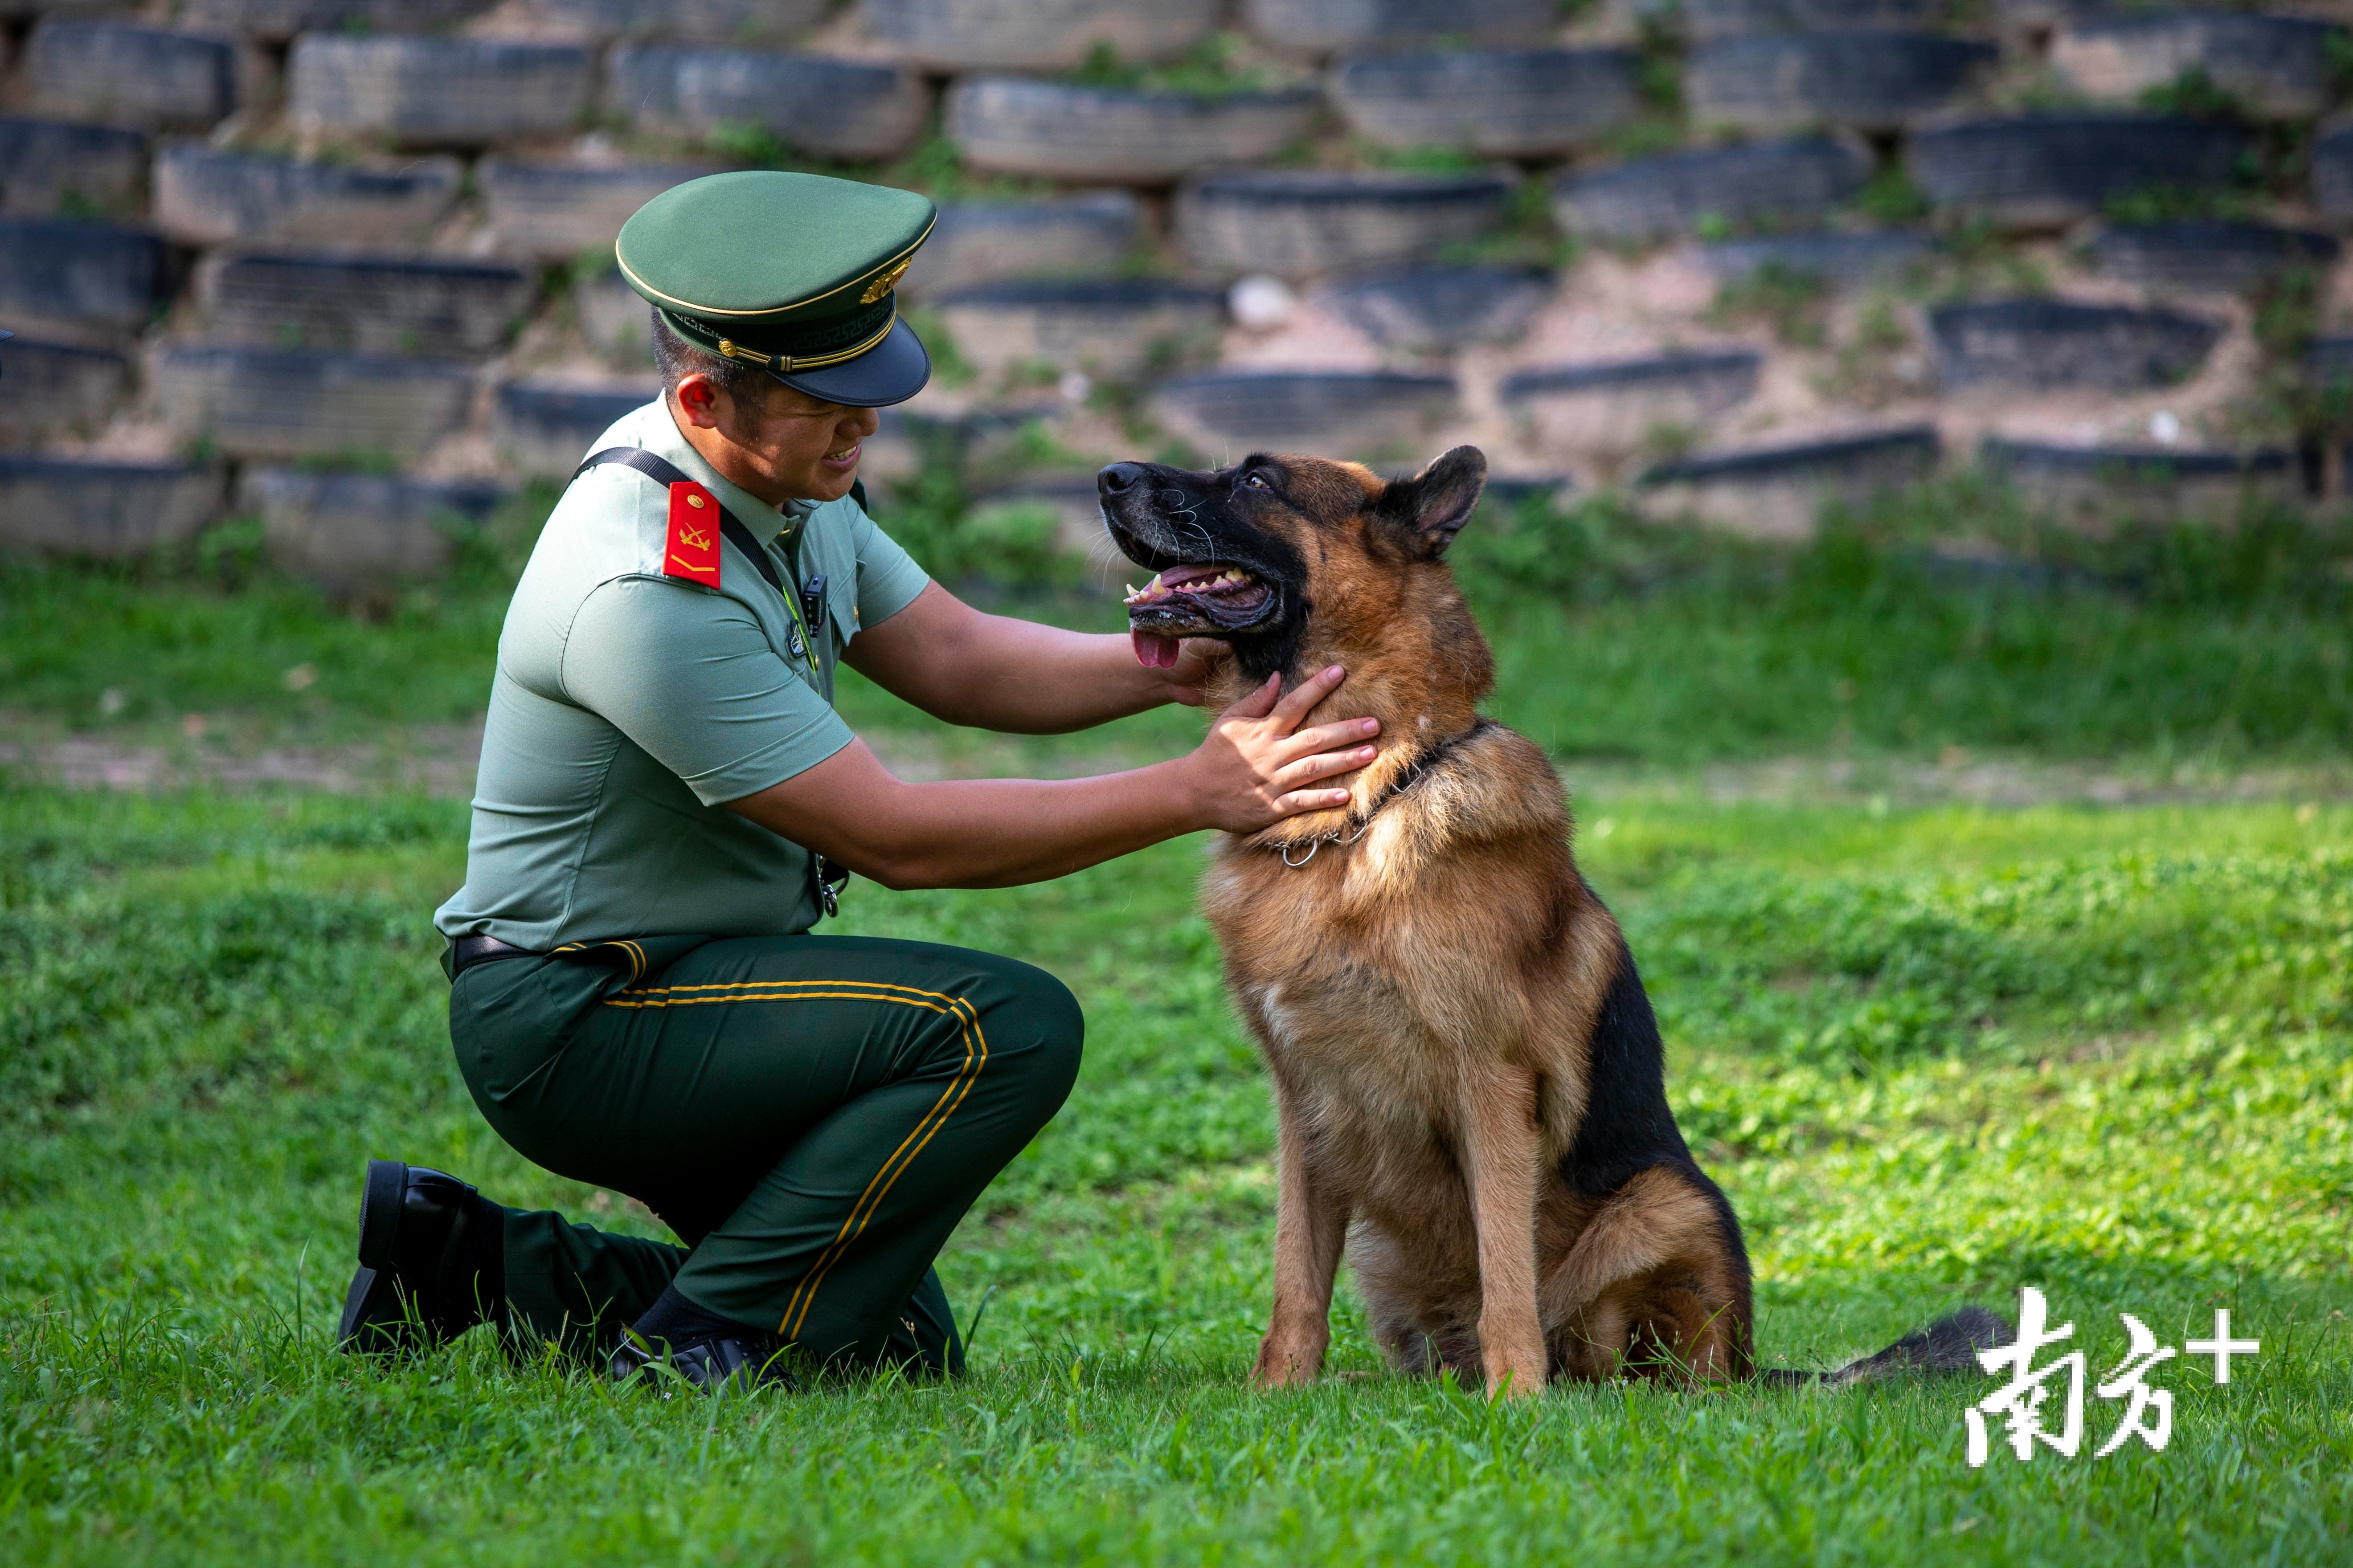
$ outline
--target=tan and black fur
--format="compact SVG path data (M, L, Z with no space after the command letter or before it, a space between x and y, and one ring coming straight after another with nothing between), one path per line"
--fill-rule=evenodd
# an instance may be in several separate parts
M1492 655L1442 558L1484 487L1484 457L1461 447L1411 479L1387 483L1362 466L1261 455L1211 474L1128 463L1104 469L1099 484L1110 533L1129 558L1157 572L1216 563L1241 575L1131 600L1131 624L1142 637L1212 637L1229 646L1208 692L1214 711L1280 671L1286 688L1334 662L1347 667L1346 682L1305 721L1378 717L1378 758L1353 778L1351 804L1222 841L1204 884L1205 908L1223 944L1229 987L1268 1062L1279 1107L1279 1197L1273 1311L1254 1374L1271 1387L1312 1381L1324 1364L1335 1273L1346 1249L1383 1348L1400 1369L1482 1376L1489 1388L1533 1393L1556 1375L1599 1379L1632 1372L1739 1379L1754 1373L1750 1271L1734 1210L1686 1149L1664 1096L1662 1041L1631 955L1616 922L1577 870L1564 788L1537 747L1477 712L1493 685ZM1925 1364L1991 1339L1999 1320L1948 1321L1865 1364Z

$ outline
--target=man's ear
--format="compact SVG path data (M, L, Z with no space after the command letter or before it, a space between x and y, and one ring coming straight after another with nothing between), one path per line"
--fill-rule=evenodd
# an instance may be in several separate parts
M681 378L672 390L673 399L689 422L697 427L727 430L730 425L725 416L732 412L728 395L702 372L691 372Z
M1431 558L1441 554L1475 510L1485 483L1487 465L1482 452L1475 447L1461 446L1446 452L1414 477L1391 482L1375 501L1372 510L1398 528L1415 552Z

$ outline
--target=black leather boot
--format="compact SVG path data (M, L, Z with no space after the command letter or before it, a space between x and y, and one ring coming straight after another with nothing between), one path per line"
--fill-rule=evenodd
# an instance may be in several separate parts
M503 1211L480 1198L474 1187L443 1172L375 1159L369 1163L360 1217L359 1264L348 1293L337 1344L346 1352L382 1353L437 1346L482 1321L504 1321Z
M730 1337L711 1338L679 1346L647 1340L634 1331L627 1331L608 1362L608 1376L615 1384L639 1382L662 1393L665 1397L681 1384L706 1394L748 1393L756 1386L772 1385L797 1391L799 1382L783 1368L780 1346Z

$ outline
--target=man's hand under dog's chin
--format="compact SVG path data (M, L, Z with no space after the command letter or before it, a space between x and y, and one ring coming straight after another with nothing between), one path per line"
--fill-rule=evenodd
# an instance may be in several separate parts
M1205 705L1204 685L1219 661L1229 656L1229 650L1224 643L1213 638L1184 638L1179 645L1175 665L1165 669L1164 679L1166 700L1198 708Z

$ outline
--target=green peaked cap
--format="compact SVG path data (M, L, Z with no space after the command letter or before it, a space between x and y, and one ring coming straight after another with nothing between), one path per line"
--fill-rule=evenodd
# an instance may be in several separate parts
M894 286L937 219L934 202L913 192L802 173L749 170L705 176L674 187L648 201L622 227L615 248L624 279L685 338L716 353L758 363L781 379L852 360L882 343L896 321Z

